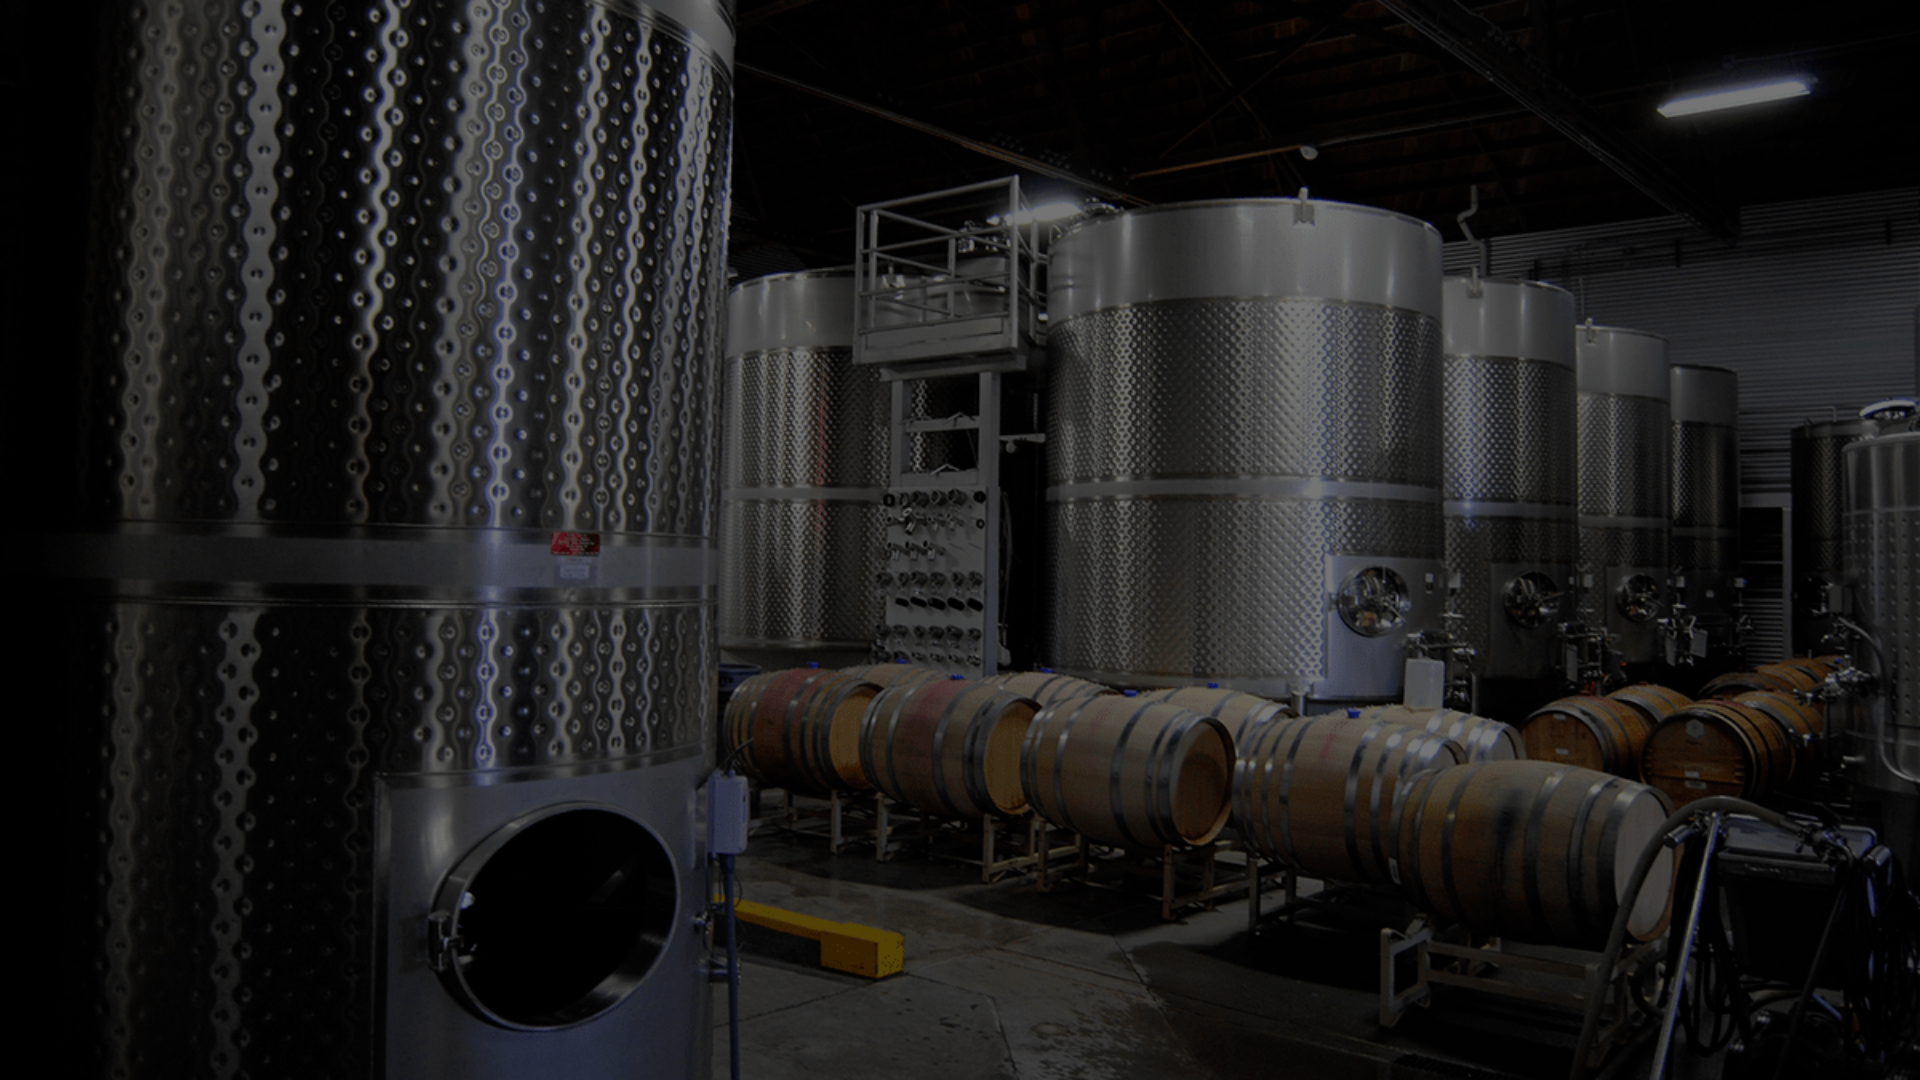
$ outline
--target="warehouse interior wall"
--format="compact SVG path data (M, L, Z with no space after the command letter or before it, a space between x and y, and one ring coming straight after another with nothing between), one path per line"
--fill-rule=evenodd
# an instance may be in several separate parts
M1725 367L1739 373L1743 539L1752 657L1786 655L1785 522L1788 501L1790 432L1802 423L1849 417L1869 402L1920 392L1920 187L1749 207L1742 212L1740 238L1731 245L1707 236L1678 216L1499 237L1487 241L1486 273L1554 282L1575 294L1580 319L1658 333L1668 338L1672 363ZM1483 257L1477 245L1462 239L1445 245L1447 273L1467 274Z

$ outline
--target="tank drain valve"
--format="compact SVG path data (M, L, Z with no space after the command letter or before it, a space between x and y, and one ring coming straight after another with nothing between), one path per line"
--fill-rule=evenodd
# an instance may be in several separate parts
M430 913L426 918L428 967L435 972L445 972L472 956L474 949L458 932L456 921L452 913L443 910Z

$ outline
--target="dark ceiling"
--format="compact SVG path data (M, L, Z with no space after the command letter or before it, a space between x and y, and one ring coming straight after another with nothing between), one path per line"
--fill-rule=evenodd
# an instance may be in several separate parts
M1485 237L1682 212L1711 234L1730 238L1741 206L1911 185L1920 177L1919 2L1866 0L1824 7L1776 0L1518 0L1460 5L1450 0L931 0L740 0L731 264L743 275L850 262L856 206L1018 172L1034 187L1100 192L1119 205L1297 193L1384 207L1441 224L1448 240L1462 238L1453 220L1479 188L1474 232ZM1811 97L1678 121L1661 118L1654 107L1677 91L1792 72L1818 79Z

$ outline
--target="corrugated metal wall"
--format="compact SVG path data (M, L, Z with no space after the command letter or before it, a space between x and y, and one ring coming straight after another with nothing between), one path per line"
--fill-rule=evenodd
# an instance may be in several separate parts
M1739 373L1742 492L1750 503L1776 502L1789 489L1788 432L1803 421L1849 414L1870 401L1916 392L1920 371L1915 339L1920 320L1920 188L1754 207L1742 211L1742 237L1732 246L1703 235L1675 216L1605 226L1491 238L1491 274L1548 280L1574 292L1582 319L1662 333L1670 340L1672 362L1725 366ZM1780 576L1757 564L1756 600L1754 656L1783 653L1784 632L1773 612ZM1446 245L1446 272L1466 273L1479 256L1473 246L1462 241ZM1755 535L1745 558L1778 557L1778 540Z

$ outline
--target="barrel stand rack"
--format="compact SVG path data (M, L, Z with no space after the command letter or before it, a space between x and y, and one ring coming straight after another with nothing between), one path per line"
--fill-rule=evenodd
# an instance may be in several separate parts
M1632 987L1635 978L1655 976L1653 961L1664 952L1666 935L1628 948L1609 971L1602 971L1603 954L1569 949L1535 949L1504 944L1498 937L1476 946L1463 927L1436 927L1427 916L1417 916L1404 932L1383 928L1380 939L1380 1025L1392 1028L1412 1005L1430 1006L1433 986L1445 986L1540 1005L1581 1016L1591 995L1602 994L1609 1001L1586 1070L1596 1068L1615 1048L1639 1034L1637 1021L1643 1013ZM1401 957L1412 953L1413 982L1401 988ZM1525 973L1521 979L1503 978L1504 973Z
M874 844L877 851L884 851L892 825L888 799L875 792L849 793L833 792L824 797L800 795L786 789L770 788L781 793L781 804L768 816L757 817L756 822L770 823L789 835L826 839L830 853L839 854L855 846Z
M966 849L961 844L941 845L937 836L929 851L930 859L980 867L982 882L990 884L1011 874L1037 869L1051 856L1071 855L1076 849L1073 844L1056 845L1056 834L1063 832L1033 812L978 819L979 845L977 858L960 853ZM945 822L947 836L970 831L975 823L964 818Z
M1050 892L1070 880L1098 886L1141 889L1160 901L1162 921L1173 921L1181 911L1196 907L1211 911L1220 900L1255 892L1262 877L1280 872L1277 864L1265 865L1237 838L1219 839L1194 847L1163 846L1146 851L1095 844L1084 835L1074 834L1074 844L1065 848L1044 847L1034 876L1038 892ZM1113 872L1118 884L1095 879L1096 873ZM1221 854L1240 854L1244 860L1220 860ZM1071 853L1064 860L1056 857L1062 853Z

